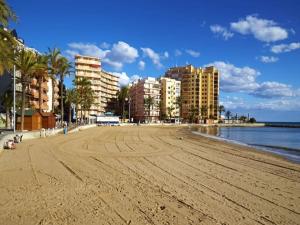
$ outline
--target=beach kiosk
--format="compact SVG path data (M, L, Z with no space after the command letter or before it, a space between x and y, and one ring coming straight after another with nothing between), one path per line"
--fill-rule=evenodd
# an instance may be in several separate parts
M35 130L40 130L42 127L42 118L41 113L35 110L31 109L29 110L25 110L24 117L24 130L30 130L28 131ZM21 111L18 111L17 114L17 121L16 126L17 130L20 130L21 128Z
M46 129L50 129L55 128L56 120L56 118L54 114L50 112L42 112L40 113L42 117L42 128Z

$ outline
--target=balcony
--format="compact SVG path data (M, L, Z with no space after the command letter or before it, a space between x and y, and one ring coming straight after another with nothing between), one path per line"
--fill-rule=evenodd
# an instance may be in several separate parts
M39 94L37 90L31 89L30 94L31 94L33 98L39 98Z
M30 105L35 109L38 109L39 107L38 101L30 101Z
M37 80L38 79L34 78L32 79L31 80L31 84L30 82L31 86L37 86Z
M54 92L57 92L55 93L59 92L59 89L56 85L54 88Z

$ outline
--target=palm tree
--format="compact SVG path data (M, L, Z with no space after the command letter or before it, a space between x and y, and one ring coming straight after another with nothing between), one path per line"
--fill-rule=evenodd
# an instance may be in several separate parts
M3 95L0 97L0 101L1 103L5 109L6 113L6 127L8 130L9 126L10 111L13 106L13 102L12 91L10 90L6 90L8 91L5 91Z
M56 79L59 72L60 62L61 54L60 50L56 48L52 49L49 48L48 50L49 64L49 75L52 81L52 110L54 113L54 106L55 108L54 101L54 90L56 82Z
M229 123L229 120L232 114L231 111L227 110L229 111L226 111L225 115Z
M197 114L199 113L198 107L197 109L196 107L192 105L191 109L189 110L190 114L189 118L191 123L194 123L196 118L197 118Z
M69 115L68 116L69 122L68 124L70 125L72 121L71 117L72 117L71 113L72 109L72 104L77 104L77 94L76 89L72 88L74 89L67 89L66 92L66 103L68 107L68 111Z
M83 101L82 106L85 112L85 117L87 117L86 114L87 112L89 115L89 112L92 106L95 101L95 99L94 92L90 86L89 86L87 87L86 87L84 100Z
M207 118L207 106L203 105L205 106L201 106L200 110L201 114L201 118L202 120Z
M172 117L172 113L175 108L173 105L169 107L167 107L167 108L169 119L173 118Z
M5 28L8 24L9 20L17 21L16 20L16 16L15 14L9 6L7 5L6 0L0 0L0 25L4 26Z
M144 100L144 104L146 108L148 111L148 122L150 122L150 116L151 108L153 108L154 102L155 104L154 97L150 96L146 97Z
M60 95L61 105L60 103L61 109L61 123L63 123L64 117L64 106L63 104L64 100L63 85L65 76L69 75L71 73L70 69L72 68L70 61L69 63L67 59L68 58L62 57L60 58L59 59L59 63L58 72L60 80Z
M176 99L176 103L174 103L178 106L179 110L179 117L181 117L181 113L182 103L182 97L180 96L179 95Z
M10 20L16 21L16 17L14 13L11 9L7 4L5 0L0 0L0 75L2 75L6 69L7 70L8 70L12 68L12 63L14 48L16 42L12 35L8 31L3 28L7 26Z
M40 55L36 54L36 62L33 75L37 78L39 87L39 107L40 113L42 110L43 100L42 95L43 97L43 89L42 85L45 80L47 79L48 75L48 70L47 72L48 67L47 64L48 60L48 56L46 55Z
M120 109L122 105L122 110L119 111L123 112L121 114L123 119L125 119L125 104L128 98L129 94L129 87L127 86L122 86L120 90L117 94L119 106Z
M73 82L76 87L77 97L77 105L81 106L80 107L81 115L81 122L83 118L83 112L85 97L86 99L87 94L89 94L89 90L91 87L91 81L90 81L86 78L76 78ZM77 113L76 115L78 115ZM78 112L78 109L77 110Z
M225 111L225 107L223 105L219 105L218 108L220 119L223 111L224 113Z
M24 121L25 107L25 103L26 87L29 85L31 76L34 74L34 69L36 64L36 60L35 53L32 53L34 52L27 50L23 49L17 53L15 59L14 57L14 62L21 75L20 80L20 81L22 85L22 90L21 117L21 130L25 129L24 128Z

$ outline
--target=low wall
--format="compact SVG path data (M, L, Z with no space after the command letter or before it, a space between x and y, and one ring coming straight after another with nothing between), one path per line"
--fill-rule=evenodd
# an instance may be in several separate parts
M16 132L14 135L13 133L5 135L1 137L0 138L0 154L3 149L4 145L4 144L7 140L12 139L18 134L23 136L22 140L28 140L38 138L44 138L50 136L56 135L60 133L63 133L63 129L61 128L59 129L53 129L37 131L21 132ZM74 129L67 133L72 133L87 129L91 128L96 127L96 124L90 124L92 125L87 125L78 127Z

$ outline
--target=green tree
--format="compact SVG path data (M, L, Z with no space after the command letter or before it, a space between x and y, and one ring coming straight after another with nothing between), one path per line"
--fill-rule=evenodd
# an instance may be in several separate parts
M174 109L175 111L175 107L173 105L169 107L167 107L167 108L169 119L173 118L172 117L172 113Z
M219 105L218 108L219 116L221 119L222 112L225 112L225 107L223 105Z
M20 74L21 75L20 80L22 87L22 95L21 100L22 98L21 109L21 130L24 130L24 121L25 107L26 87L28 87L32 76L34 74L34 70L36 63L36 57L34 52L27 50L23 49L17 53L15 59L14 57L14 62L16 66L17 70L19 70Z
M76 86L77 98L76 114L78 117L78 106L80 106L80 110L81 114L80 117L82 122L83 116L83 111L85 102L85 98L90 94L91 84L91 82L86 78L76 78L73 82L74 86ZM85 106L86 108L86 105Z
M43 97L43 89L42 85L44 82L48 77L48 68L47 64L48 60L48 56L46 55L39 55L37 53L35 57L36 61L33 71L33 76L37 78L38 82L39 92L39 111L42 111L43 100L42 95Z
M182 98L183 97L180 96L176 97L176 101L175 105L179 108L179 117L181 117L181 115L182 117L181 112L183 101L182 103Z
M16 16L15 14L10 7L6 2L6 0L0 0L0 25L4 26L4 27L8 26L9 21L11 20L16 21Z
M54 112L55 105L54 104L54 90L56 82L56 80L58 76L60 66L60 62L61 54L60 50L56 48L52 49L49 48L48 50L48 54L49 60L48 65L49 75L52 81L52 111Z
M253 117L252 116L249 120L249 123L256 123L256 119Z
M78 101L77 103L77 94L76 89L72 88L74 89L67 89L66 92L66 102L68 109L69 116L68 114L69 123L68 124L70 125L72 121L72 120L71 116L72 117L71 113L72 109L72 104L77 105Z
M9 126L10 116L10 111L13 106L13 97L12 97L13 95L11 90L7 90L7 92L6 90L0 98L0 101L4 108L6 112L6 127L8 130Z
M149 96L144 99L144 104L148 112L148 122L150 122L151 112L151 107L152 109L155 103L154 97L153 97L149 95Z
M60 57L58 61L59 61L58 65L58 71L60 82L60 98L61 116L61 123L63 123L64 117L64 88L63 90L64 84L64 79L66 76L71 74L71 70L72 66L68 59L64 57Z
M197 118L198 118L199 110L199 109L194 106L192 106L189 111L189 118L190 122L189 120L190 123L194 123Z
M117 96L118 100L118 104L122 117L122 119L125 119L125 106L127 99L128 101L129 93L129 87L127 86L122 86L120 90L118 91Z
M0 0L0 75L3 75L4 71L12 69L13 63L12 58L13 60L14 54L14 50L16 43L15 39L13 37L10 32L5 29L5 27L7 27L9 23L9 21L16 21L16 17L15 14L7 4L5 0Z
M200 111L201 116L201 120L207 119L207 106L205 105L203 106L201 106Z
M232 115L231 111L227 110L229 111L226 111L225 115L229 123L229 120Z

